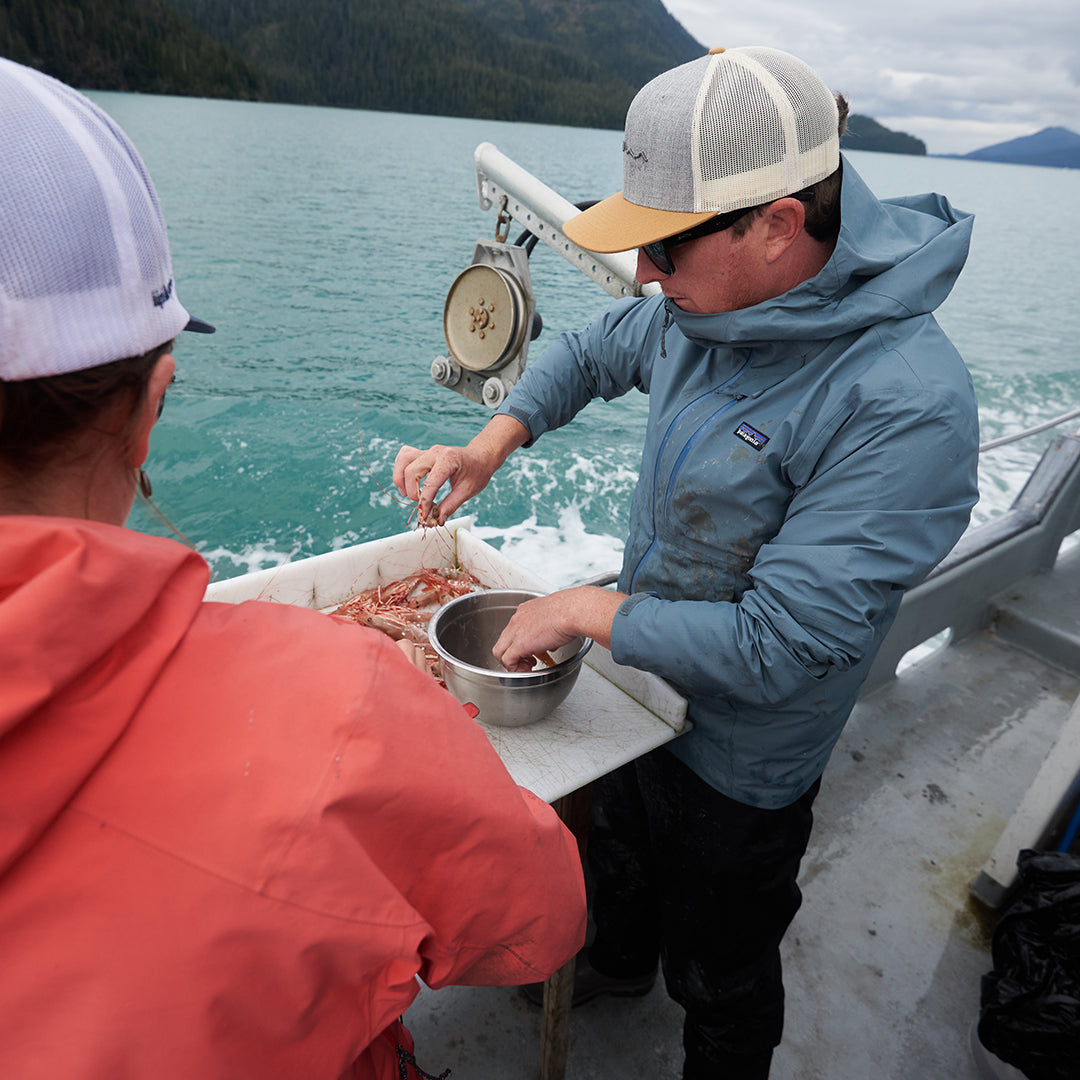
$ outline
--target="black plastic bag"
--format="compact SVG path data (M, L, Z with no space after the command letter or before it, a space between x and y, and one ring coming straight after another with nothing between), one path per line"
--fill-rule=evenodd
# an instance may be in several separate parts
M994 930L992 945L993 971L982 979L978 1034L983 1045L1001 1059L1021 1070L1029 1080L1076 1080L1080 1075L1080 856L1067 853L1024 850L1018 855L1019 891Z

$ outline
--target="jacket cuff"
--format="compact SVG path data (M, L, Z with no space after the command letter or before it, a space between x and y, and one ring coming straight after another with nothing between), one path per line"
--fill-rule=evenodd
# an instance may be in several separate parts
M529 439L522 444L522 448L531 447L538 438L547 430L546 425L538 413L529 411L508 401L496 410L496 415L508 415L523 425L529 432Z
M638 660L640 653L642 618L647 618L648 604L634 615L635 611L643 602L658 599L656 593L646 592L630 594L619 605L612 623L610 650L613 659L618 663L631 666L640 666Z

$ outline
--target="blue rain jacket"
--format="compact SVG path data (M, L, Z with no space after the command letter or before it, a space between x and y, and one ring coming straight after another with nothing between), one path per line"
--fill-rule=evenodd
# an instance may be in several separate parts
M611 628L615 660L657 673L687 695L693 729L670 744L670 750L719 791L746 804L775 809L796 800L822 772L905 590L921 581L962 535L977 497L978 411L970 378L961 358L930 313L946 298L966 258L973 219L934 194L879 201L845 160L841 203L842 227L833 257L815 278L754 307L718 314L688 314L659 296L619 301L583 332L564 335L531 366L500 408L527 426L532 439L567 422L593 398L612 399L636 387L650 396L649 422L619 585L628 594Z

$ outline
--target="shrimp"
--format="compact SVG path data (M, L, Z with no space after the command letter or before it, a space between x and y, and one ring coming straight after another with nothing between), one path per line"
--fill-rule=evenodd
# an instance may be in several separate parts
M406 639L423 648L429 671L439 682L439 660L428 639L426 628L434 611L449 600L481 588L479 581L470 571L447 568L440 570L423 569L402 579L372 588L353 596L331 612L377 630L396 640Z

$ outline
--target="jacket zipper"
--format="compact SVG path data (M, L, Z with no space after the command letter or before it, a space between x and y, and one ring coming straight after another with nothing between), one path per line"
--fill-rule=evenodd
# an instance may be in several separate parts
M662 501L666 511L669 505L675 481L684 460L704 429L723 413L745 399L745 395L733 394L731 398L699 425L680 453L671 471L663 500L657 499L660 466L664 452L670 440L672 430L685 413L707 397L723 393L740 378L752 359L752 349L741 367L723 383L687 403L672 419L657 451L654 467L652 510L652 521L653 539L628 578L628 592L633 594L637 578L642 566L653 552L657 544L658 529L657 510L658 503Z

